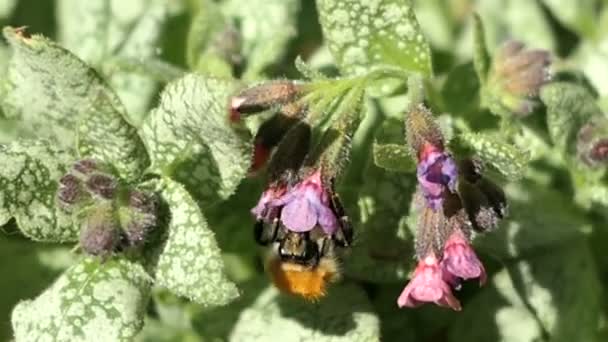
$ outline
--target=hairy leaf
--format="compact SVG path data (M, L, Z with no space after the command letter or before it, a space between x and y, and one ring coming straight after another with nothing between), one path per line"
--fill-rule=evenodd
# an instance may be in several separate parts
M238 291L235 285L226 278L223 261L213 233L207 226L206 220L197 204L184 187L175 181L164 179L161 195L168 205L171 215L168 227L168 237L159 255L156 273L156 280L157 284L180 296L186 297L200 304L212 306L217 305L224 305L238 297Z
M78 239L79 227L73 225L71 218L60 210L56 205L56 194L59 178L63 176L73 160L73 156L60 149L48 141L18 141L5 145L0 145L0 198L0 226L5 224L11 217L15 218L21 231L31 239L43 241L74 241Z
M249 79L259 78L266 68L275 63L279 62L285 53L289 40L297 34L296 17L299 10L299 1L293 0L251 0L247 1L233 0L227 0L222 5L224 16L239 23L242 37L242 53L246 58L246 66L242 78Z
M335 59L337 64L345 74L363 74L375 66L387 65L396 67L405 71L419 72L427 76L432 75L432 70L429 45L422 34L414 13L411 1L397 0L375 0L371 1L351 0L317 0L317 6L319 10L324 36Z
M581 126L592 116L601 112L593 97L587 89L582 86L570 83L562 82L557 82L546 85L541 90L540 96L547 108L547 124L550 135L555 145L564 151L569 152L573 152L576 145L576 137Z
M98 341L130 341L141 330L151 283L142 266L136 263L122 259L113 259L102 262L87 257L70 268L49 288L34 300L23 301L17 305L12 314L12 323L16 341L64 341L69 340Z
M402 172L412 172L415 168L414 162L406 146L405 145L389 144L373 144L373 155L375 164L380 167L391 171Z
M98 76L95 72L79 59L53 42L41 36L26 37L22 31L8 27L3 31L6 38L13 49L13 55L9 65L7 77L4 82L2 107L7 118L17 118L30 124L40 137L55 138L64 146L72 147L74 143L74 129L79 121L84 118L99 96L107 97L118 110L122 112L122 108L116 96ZM31 99L35 95L35 102Z
M488 51L486 45L485 37L485 33L483 23L479 15L475 14L473 18L474 18L474 24L473 28L474 32L474 44L473 63L479 80L481 84L485 84L490 66L491 59Z
M480 133L464 132L459 135L459 140L474 151L475 156L479 157L484 163L491 165L506 177L510 179L517 179L523 176L525 172L527 164L530 159L529 153L516 146L500 141L499 138L488 134Z
M262 292L252 305L242 311L233 329L229 339L235 341L278 341L287 340L310 341L376 341L380 339L379 320L373 312L372 308L363 291L352 285L345 285L332 288L328 296L317 304L308 303L298 298L281 295L276 288L272 287Z
M241 132L230 126L227 119L227 111L228 97L231 92L232 86L230 82L191 74L169 84L162 94L159 107L152 111L144 123L142 130L142 135L152 161L152 171L166 175L183 183L199 202L208 205L220 199L224 199L231 195L241 180L246 174L251 160L248 144L249 137L243 138Z
M123 117L113 106L109 98L101 94L87 113L87 117L82 120L78 127L78 151L81 157L89 157L98 159L112 164L123 178L132 180L141 175L149 163L148 155L136 129L125 121Z
M158 0L133 0L129 1L111 0L91 0L87 1L69 0L59 0L58 5L59 29L60 42L82 59L100 69L108 76L109 82L127 108L127 113L133 123L140 124L156 91L157 84L153 78L133 72L112 61L115 57L143 60L155 57L158 53L158 45L167 20L168 5L166 1Z

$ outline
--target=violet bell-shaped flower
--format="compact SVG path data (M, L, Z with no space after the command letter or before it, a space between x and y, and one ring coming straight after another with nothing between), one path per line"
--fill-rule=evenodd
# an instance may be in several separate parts
M261 221L268 224L272 223L279 216L280 212L280 207L274 204L274 200L275 201L285 194L287 189L286 185L282 182L275 182L270 185L262 194L256 206L251 209L251 214L255 217L256 221Z
M437 211L442 205L444 196L444 192L446 188L451 192L455 192L458 173L456 164L452 157L446 152L429 143L425 143L422 148L419 154L419 160L417 168L417 178L421 187L422 192L427 202L428 206Z
M413 278L404 289L399 297L397 302L400 307L416 307L427 302L433 302L438 305L445 307L449 307L458 311L462 309L459 301L453 294L449 283L445 281L442 268L437 258L431 253L419 262L415 270Z

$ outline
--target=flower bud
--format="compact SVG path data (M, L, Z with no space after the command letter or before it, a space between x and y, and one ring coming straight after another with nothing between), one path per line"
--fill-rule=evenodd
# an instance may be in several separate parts
M97 196L103 199L111 199L114 197L118 184L116 180L112 176L104 174L92 174L86 181L86 188L92 195Z
M80 247L88 254L98 256L107 257L115 251L120 241L120 227L118 221L115 216L111 205L105 205L94 209L84 221L80 236Z
M582 126L577 135L577 155L585 164L591 167L595 167L608 162L608 119L602 116L594 116L589 121L589 122Z
M440 128L432 114L422 103L413 107L407 114L405 121L406 139L412 155L417 157L419 161L425 158L432 148L432 150L440 151L444 151L444 139Z
M541 86L552 78L549 71L550 59L549 51L539 50L525 50L522 42L510 40L504 43L494 57L492 67L488 76L488 84L486 101L491 108L503 108L513 114L522 116L530 114L533 110L536 103L534 99L538 94Z
M98 170L99 168L98 162L92 159L85 159L77 161L73 166L72 169L85 176L89 175L93 172Z
M298 119L286 116L282 114L277 114L262 124L257 131L254 143L253 159L250 172L254 173L262 168L266 163L270 157L273 150L286 136L287 132L291 130L298 121ZM299 140L299 136L293 136L293 132L288 138L291 142L292 145L300 144ZM308 141L301 141L308 148Z
M239 122L243 114L252 114L266 110L276 105L283 105L293 101L301 91L301 86L292 81L285 80L268 82L245 89L230 99L230 121L235 122Z
M63 209L68 211L82 199L85 195L80 180L75 176L71 174L65 174L59 181L59 185L57 195L60 205Z
M124 215L121 215L121 224L123 228L127 244L132 247L136 247L143 244L150 231L157 225L158 219L157 213L158 205L156 197L139 190L133 190L129 192L128 206L123 211Z

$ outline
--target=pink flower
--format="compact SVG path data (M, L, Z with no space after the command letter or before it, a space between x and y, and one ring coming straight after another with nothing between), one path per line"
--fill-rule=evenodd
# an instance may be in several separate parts
M476 255L468 240L460 229L455 229L450 236L444 246L444 254L441 263L441 267L445 275L444 279L453 284L453 280L457 283L459 279L472 279L479 278L481 286L485 283L487 277L483 265Z
M272 223L274 219L278 217L281 209L277 206L272 204L275 200L281 197L286 191L286 187L281 183L274 183L269 186L262 194L258 202L255 207L251 209L251 213L253 214L257 221L262 221L266 223Z
M458 172L456 164L452 157L441 148L438 148L429 143L425 143L422 148L419 154L419 160L417 168L417 177L423 194L427 201L428 206L434 210L438 210L442 206L443 202L444 194L447 188L451 192L455 192Z
M442 267L440 267L439 260L432 254L430 254L419 262L412 279L404 289L399 297L397 302L399 307L416 307L426 302L433 302L438 305L445 307L449 307L457 311L461 310L461 306L457 298L453 296L450 285L444 280Z
M282 206L281 215L280 219L286 228L295 232L306 232L311 230L318 225L328 234L333 234L337 229L339 224L335 213L330 204L330 195L322 183L321 172L318 170L297 184L283 196L278 199L271 202L271 206Z

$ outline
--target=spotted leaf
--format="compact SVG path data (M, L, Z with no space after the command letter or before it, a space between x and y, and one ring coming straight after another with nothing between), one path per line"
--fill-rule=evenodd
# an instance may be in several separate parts
M186 297L198 303L205 305L224 305L238 297L238 291L235 285L226 278L220 250L215 239L214 233L208 228L206 220L196 202L182 185L166 178L163 183L163 189L161 193L171 212L171 217L168 227L168 234L167 239L159 255L156 273L156 280L157 284L180 296Z
M57 180L65 174L73 159L72 155L58 148L53 144L47 141L18 141L5 145L0 145L0 210L0 225L5 224L11 217L15 218L21 231L31 239L43 241L74 241L78 239L79 227L73 225L70 217L62 212L56 205L55 199L57 188Z
M70 268L52 285L36 299L23 301L16 306L12 314L12 324L16 341L131 341L142 327L151 284L150 279L140 264L121 259L114 259L101 262L95 259L86 258Z
M406 71L419 72L430 77L432 71L430 49L428 44L420 29L411 1L397 0L317 0L321 23L324 35L330 50L341 70L347 74L363 74L375 66L386 65L394 66Z
M281 295L276 288L272 287L262 292L252 304L241 312L230 335L229 340L236 341L345 341L378 341L380 337L380 323L363 291L353 285L332 287L327 297L314 306L298 298Z
M251 160L248 145L249 137L244 133L230 126L227 119L227 103L232 87L231 82L190 74L168 85L162 94L159 107L152 111L142 127L142 135L152 161L152 171L163 174L183 183L199 202L208 205L220 199L224 199L231 195L242 178L246 175Z

